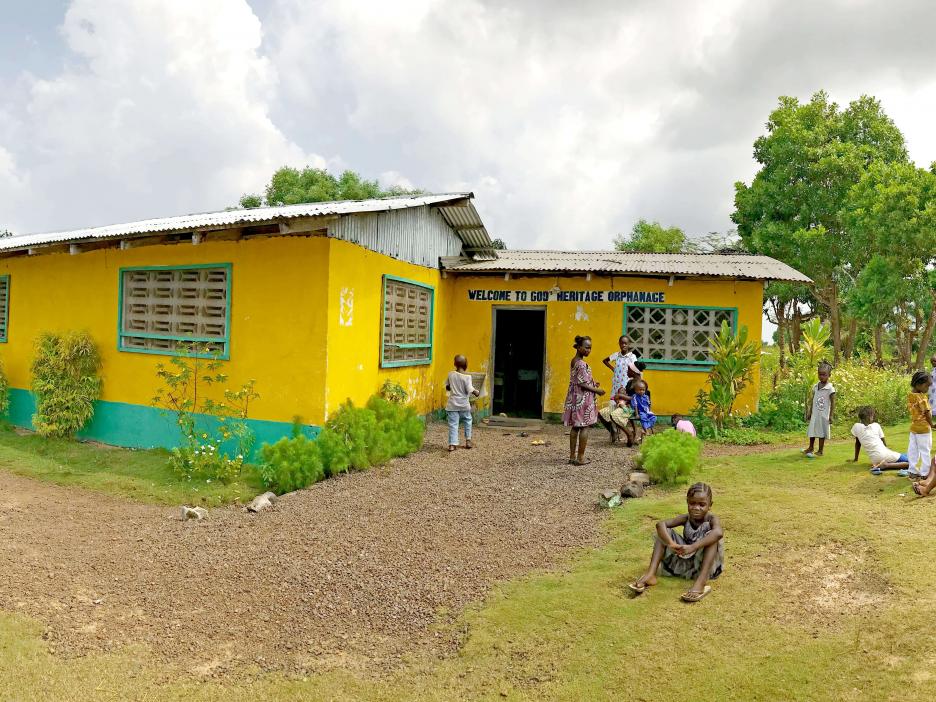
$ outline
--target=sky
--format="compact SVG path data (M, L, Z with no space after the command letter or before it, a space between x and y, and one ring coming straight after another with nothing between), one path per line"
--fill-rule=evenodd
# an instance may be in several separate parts
M936 160L935 4L923 0L882 2L773 0L700 3L681 1L435 0L35 0L5 4L0 33L0 77L6 93L0 105L0 228L22 233L66 229L226 208L246 192L260 192L274 170L283 165L353 169L367 177L436 192L471 190L490 232L513 248L603 249L641 217L682 228L692 236L730 229L734 182L753 178L752 146L781 94L805 99L822 88L843 104L863 94L876 95L906 136L911 155L921 166Z

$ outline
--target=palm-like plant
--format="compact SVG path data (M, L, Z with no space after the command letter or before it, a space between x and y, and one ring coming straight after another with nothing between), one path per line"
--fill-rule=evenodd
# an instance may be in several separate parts
M753 370L760 357L760 347L756 341L748 338L747 327L741 327L737 335L733 334L729 325L724 321L719 331L709 342L711 349L711 355L715 363L710 372L708 398L711 405L712 418L717 429L721 429L732 413L734 403L741 392L753 379Z
M814 317L802 327L802 336L800 344L801 353L808 361L809 367L815 367L826 351L831 334L831 329L827 326L822 324L818 317Z

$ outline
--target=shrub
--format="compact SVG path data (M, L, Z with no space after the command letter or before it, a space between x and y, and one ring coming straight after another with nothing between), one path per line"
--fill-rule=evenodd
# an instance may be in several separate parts
M326 477L319 445L316 441L311 440L300 432L297 424L294 428L293 437L281 439L272 445L264 444L261 450L262 463L259 469L260 476L265 486L278 494L289 492L314 484Z
M637 464L647 472L654 483L665 484L674 484L687 482L692 471L698 466L703 442L690 434L673 430L668 430L661 433L648 436L642 443L637 458Z
M405 404L408 398L408 393L401 385L390 380L386 380L380 388L379 393L380 397L390 402Z
M9 409L9 386L2 361L0 361L0 416L6 416Z
M748 338L747 328L742 326L737 334L733 334L730 327L726 322L722 322L719 332L709 341L712 357L716 364L711 368L708 379L709 389L707 396L707 414L713 419L716 429L721 429L731 419L734 403L741 392L751 381L754 369L760 357L760 346L758 342Z
M95 343L88 332L71 332L60 333L43 332L36 341L36 353L32 365L32 388L36 402L36 413L33 417L34 427L40 435L50 437L72 437L93 417L95 401L100 397L101 383L99 373L101 362Z
M355 407L349 400L331 417L314 442L304 438L295 428L291 439L282 439L272 446L266 445L260 450L263 464L260 468L260 475L266 485L279 493L308 486L323 478L353 469L361 470L416 451L421 447L425 429L423 419L417 415L414 409L376 395L370 398L365 407Z
M156 369L157 377L162 383L151 403L171 414L183 438L183 445L172 450L169 463L174 472L187 480L201 479L229 482L239 475L253 448L255 438L247 423L249 407L252 400L259 398L254 381L249 381L236 390L226 387L227 376L219 371L222 364L206 345L193 344L187 347L183 355L173 357L168 364L158 363ZM225 399L220 401L204 396L211 387Z

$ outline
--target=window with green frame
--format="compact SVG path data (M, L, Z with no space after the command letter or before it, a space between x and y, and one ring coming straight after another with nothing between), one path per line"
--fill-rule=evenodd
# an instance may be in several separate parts
M392 367L429 364L432 359L434 290L431 286L391 276L385 274L383 281L382 341L381 352L381 367Z
M659 364L708 367L713 363L709 341L719 330L724 321L735 331L737 312L736 308L727 308L663 305L635 305L627 304L624 308L624 332L630 339L634 348L648 365Z
M163 266L120 269L119 350L169 355L182 353L193 344L204 345L208 352L221 358L228 358L229 353L231 264L202 264L186 266Z

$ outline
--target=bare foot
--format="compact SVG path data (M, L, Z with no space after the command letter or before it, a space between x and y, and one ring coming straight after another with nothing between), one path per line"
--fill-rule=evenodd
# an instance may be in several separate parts
M457 447L453 445L449 445L448 450L449 452L453 452L455 451Z

